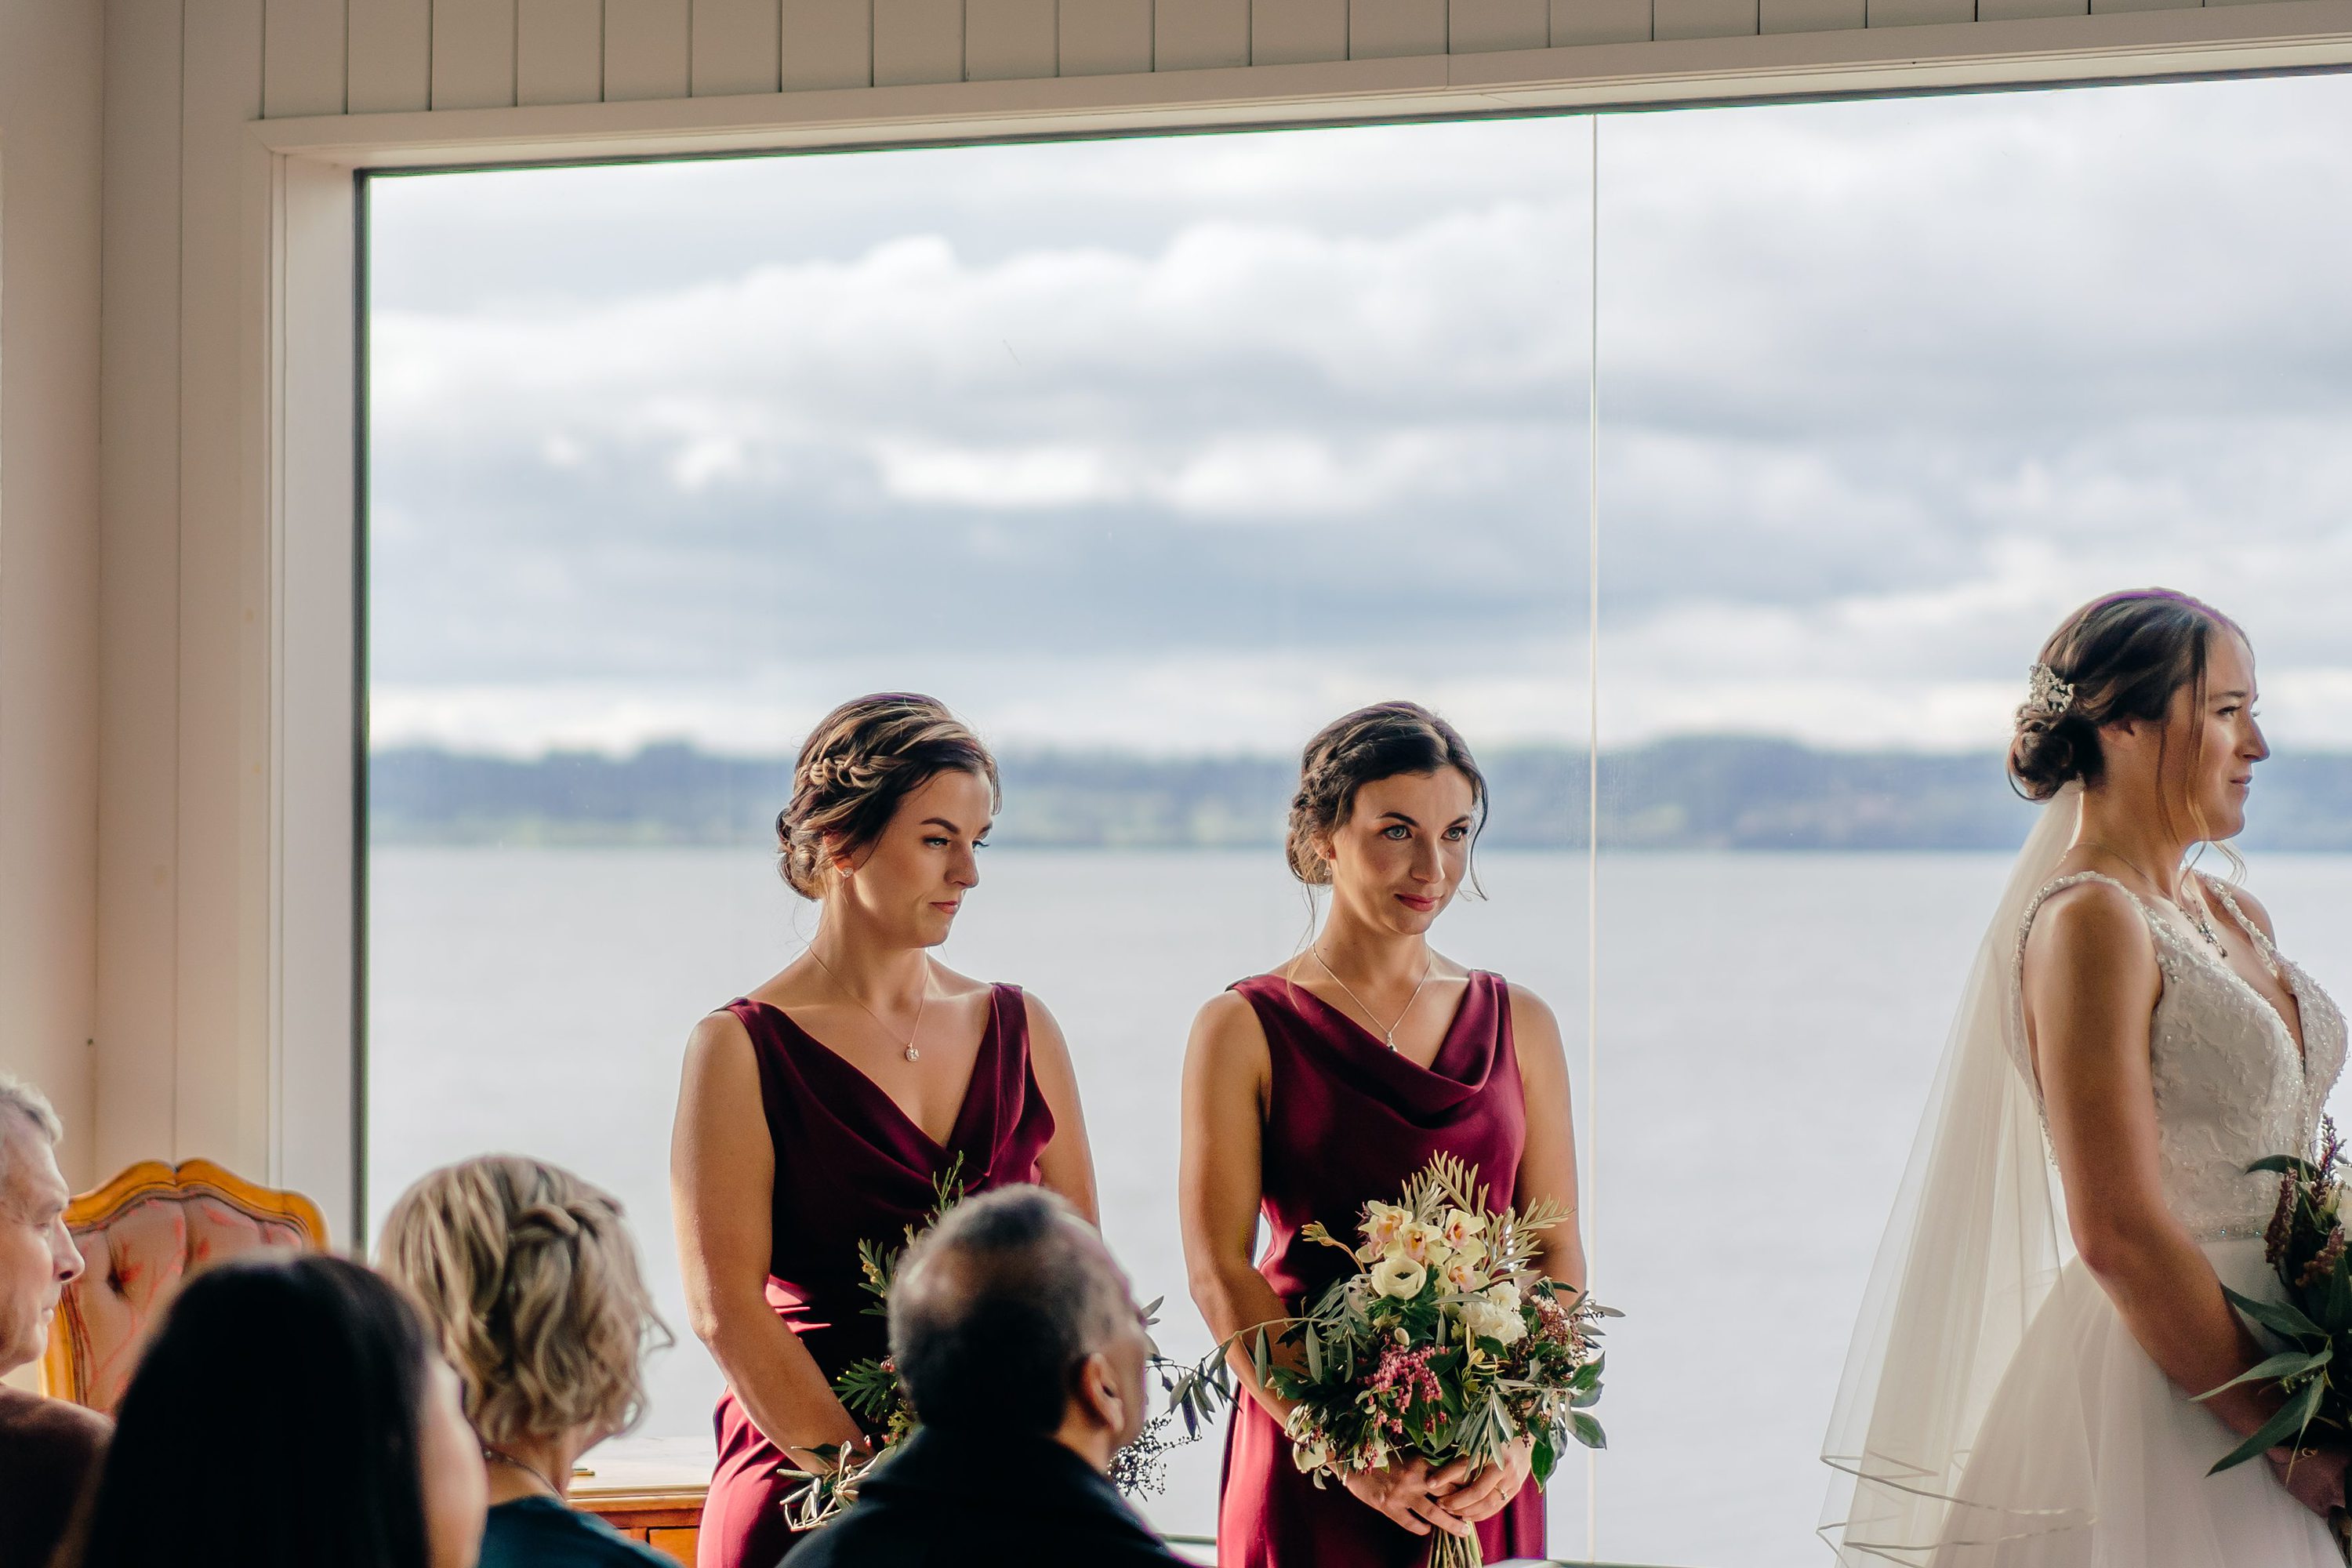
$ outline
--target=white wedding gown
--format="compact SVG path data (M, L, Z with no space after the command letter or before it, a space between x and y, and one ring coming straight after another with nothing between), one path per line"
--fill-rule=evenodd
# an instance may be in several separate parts
M1978 1426L1931 1560L1937 1568L2343 1568L2326 1525L2291 1497L2260 1460L2210 1478L2207 1470L2238 1441L2222 1424L2168 1381L2140 1347L2095 1279L2074 1258L2032 1316ZM2276 1009L2175 917L2138 899L2163 975L2150 1040L2164 1198L2226 1283L2246 1296L2278 1298L2262 1237L2277 1201L2278 1177L2245 1173L2256 1158L2312 1149L2321 1112L2346 1057L2346 1020L2324 989L2275 953L2220 884L2210 884L2300 1002L2303 1051ZM2017 963L2034 915L2055 891L2102 877L2086 873L2053 881L2030 901L2018 931Z

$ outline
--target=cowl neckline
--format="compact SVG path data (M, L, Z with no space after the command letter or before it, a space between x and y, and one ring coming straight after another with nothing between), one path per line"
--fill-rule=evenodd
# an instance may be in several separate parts
M1426 1068L1394 1050L1361 1023L1305 986L1277 973L1262 974L1236 983L1233 988L1251 1001L1271 1005L1305 1026L1297 1033L1338 1072L1409 1113L1433 1114L1454 1109L1485 1090L1499 1057L1503 1032L1500 1015L1507 994L1500 975L1473 969L1432 1061Z

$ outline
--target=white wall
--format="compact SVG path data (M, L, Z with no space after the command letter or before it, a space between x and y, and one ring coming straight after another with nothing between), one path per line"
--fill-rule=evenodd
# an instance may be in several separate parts
M100 10L87 0L0 0L0 1064L37 1082L57 1104L68 1130L60 1155L71 1178L87 1181L97 1172L94 1054L96 857L100 239L101 41Z

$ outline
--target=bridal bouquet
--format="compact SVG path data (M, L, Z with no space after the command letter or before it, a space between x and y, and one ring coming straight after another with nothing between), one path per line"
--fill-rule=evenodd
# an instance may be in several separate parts
M1542 1276L1534 1266L1540 1233L1569 1221L1570 1212L1551 1204L1491 1212L1474 1167L1441 1155L1408 1184L1399 1203L1368 1202L1355 1247L1312 1225L1306 1237L1348 1252L1357 1268L1327 1289L1302 1315L1258 1329L1252 1356L1261 1384L1296 1405L1286 1427L1297 1465L1321 1484L1413 1454L1437 1465L1467 1458L1473 1473L1501 1462L1522 1436L1532 1441L1532 1479L1546 1483L1569 1439L1594 1448L1606 1446L1602 1429L1590 1411L1601 1394L1600 1320L1621 1315ZM1484 1561L1478 1538L1438 1534L1432 1544L1431 1568L1475 1568ZM1273 1363L1268 1331L1299 1352L1297 1366Z
M2284 1347L2227 1384L2197 1397L2203 1399L2242 1384L2267 1384L2285 1395L2284 1403L2269 1422L2211 1468L2216 1474L2286 1444L2352 1442L2352 1245L2347 1244L2347 1222L2352 1222L2352 1198L2341 1175L2345 1148L2332 1120L2325 1120L2321 1154L2316 1162L2283 1154L2258 1161L2248 1170L2281 1174L2279 1203L2265 1234L2267 1258L2284 1288L2284 1300L2260 1301L2223 1287L2231 1304ZM2341 1510L2333 1517L2337 1543L2352 1563L2352 1528Z
M784 1500L792 1529L803 1531L825 1524L855 1500L861 1484L918 1426L919 1419L887 1356L853 1362L833 1381L834 1393L873 1437L873 1452L863 1456L831 1444L813 1450L831 1467L823 1473L787 1471L807 1482ZM1158 1491L1162 1489L1165 1454L1199 1436L1200 1425L1231 1397L1230 1383L1163 1357L1154 1344L1149 1364L1171 1399L1168 1408L1112 1458L1111 1478L1122 1492ZM862 1240L858 1251L864 1287L874 1299L865 1310L867 1314L887 1317L889 1293L904 1252L964 1196L961 1155L946 1173L934 1178L935 1202L919 1222L907 1226L896 1246ZM1156 1323L1160 1300L1143 1309L1147 1325ZM1186 1431L1181 1438L1173 1430L1180 1418Z

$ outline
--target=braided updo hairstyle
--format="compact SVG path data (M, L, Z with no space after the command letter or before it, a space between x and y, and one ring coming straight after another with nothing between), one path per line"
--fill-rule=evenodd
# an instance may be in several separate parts
M967 726L933 698L913 693L880 693L855 699L835 708L808 735L796 760L791 800L775 821L781 871L793 889L812 900L824 896L823 866L830 857L854 853L877 840L905 797L939 773L953 771L970 772L987 781L992 803L1000 794L997 763L987 748Z
M2238 625L2217 610L2185 595L2161 588L2111 594L2074 611L2043 645L2039 662L2073 690L2063 705L2030 702L2019 710L2008 757L2009 773L2018 791L2032 801L2047 801L2071 782L2095 785L2105 776L2100 727L2127 721L2164 722L2176 692L2189 687L2201 718L2212 642L2216 631L2243 637Z
M586 1428L609 1435L633 1426L646 1403L642 1364L646 1350L670 1342L641 1275L636 1251L618 1201L565 1170L520 1156L492 1154L430 1172L402 1194L387 1217L379 1245L379 1267L415 1299L465 1387L465 1410L485 1442L501 1445Z
M1402 774L1430 774L1448 766L1460 771L1470 783L1477 821L1472 831L1472 847L1484 826L1487 794L1486 783L1460 734L1445 721L1418 704L1401 700L1380 703L1351 712L1326 725L1308 742L1302 756L1300 781L1289 807L1286 849L1288 867L1299 881L1312 886L1330 883L1331 868L1318 847L1350 818L1358 793L1367 784Z

